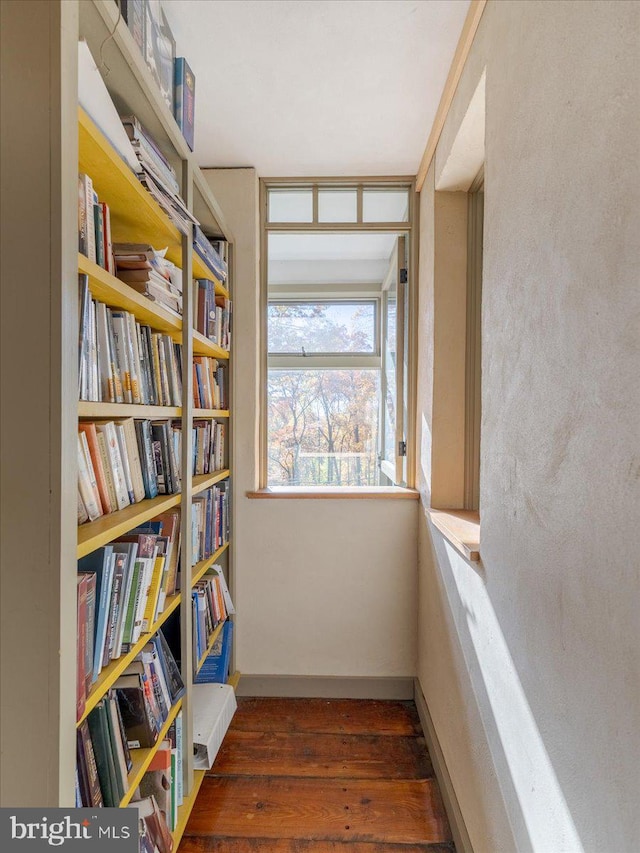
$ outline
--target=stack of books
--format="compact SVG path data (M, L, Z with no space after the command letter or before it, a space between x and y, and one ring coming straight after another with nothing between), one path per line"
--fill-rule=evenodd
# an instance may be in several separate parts
M93 187L92 179L87 174L78 174L78 212L79 252L112 274L116 273L112 249L110 214L108 204L99 202L98 196Z
M200 475L207 474L222 470L225 466L226 424L208 419L206 420L193 420L193 475Z
M196 495L192 501L192 516L191 520L192 542L192 561L194 565L212 556L216 550L229 541L229 481L224 481Z
M209 240L196 223L193 232L193 246L195 251L208 268L222 283L226 282L228 271L228 266L214 247L210 239Z
M79 399L88 401L174 406L180 406L182 401L182 347L168 335L152 331L151 327L138 323L132 313L112 308L91 298L87 275L79 275L80 324L79 351Z
M113 247L116 269L116 276L135 290L151 300L157 302L178 314L182 315L182 274L180 269L147 244L129 243L115 243Z
M216 295L214 282L207 279L194 280L194 329L229 352L231 343L231 321L232 305L231 300L223 296Z
M152 137L133 115L120 118L142 167L142 171L137 177L158 203L181 233L188 234L191 222L197 227L197 220L188 210L179 193L179 186L175 172Z
M78 561L78 670L77 693L78 720L83 716L86 699L104 667L124 654L149 630L165 607L167 598L175 594L179 581L180 516L178 510L171 510L113 542L95 550Z
M79 422L78 445L78 524L84 523L159 494L174 494L181 491L181 483L179 462L181 450L181 430L169 420L157 420L124 418L115 420L83 421Z
M192 630L194 673L205 652L212 636L217 627L226 620L229 615L235 612L226 581L221 567L215 565L212 571L207 573L195 586L192 592L192 605L193 611Z
M194 356L193 361L193 404L195 408L216 409L227 409L228 405L226 385L226 370L224 365L214 358L201 356Z

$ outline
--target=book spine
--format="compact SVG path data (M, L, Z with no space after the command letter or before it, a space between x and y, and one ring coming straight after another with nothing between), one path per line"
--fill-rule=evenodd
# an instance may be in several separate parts
M96 258L96 263L103 268L105 268L104 237L104 226L102 206L98 202L97 197L94 193L93 216L93 220L95 232Z
M86 438L83 433L79 433L78 438L78 463L79 485L80 492L90 520L92 521L98 518L102 513L99 503L97 484L93 473L93 469L90 465L90 458L86 444ZM85 438L84 442L81 440Z
M125 483L130 504L135 503L135 496L133 487L133 483L126 444L126 439L124 427L118 423L114 425L116 434L118 441L118 446L122 463Z
M95 231L93 219L93 204L94 194L92 180L87 174L80 175L84 194L84 208L86 220L86 256L95 263L96 259Z

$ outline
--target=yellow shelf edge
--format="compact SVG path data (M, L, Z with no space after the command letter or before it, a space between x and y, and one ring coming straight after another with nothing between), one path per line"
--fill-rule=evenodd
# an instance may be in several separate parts
M177 418L182 416L182 407L156 406L139 404L117 403L86 401L78 401L78 416L82 418L103 418L107 417L118 418L134 417L139 418Z
M110 663L101 671L88 696L85 703L85 709L82 716L75 725L79 726L85 719L128 666L149 641L152 636L160 629L168 617L178 606L181 600L181 594L177 593L168 599L165 608L151 627L149 632L145 632L128 652Z
M159 733L155 744L149 748L132 750L133 767L128 775L128 788L120 802L119 807L125 807L129 804L134 793L159 747L162 742L165 738L171 725L182 707L182 699L179 699L172 707L166 721ZM137 755L134 760L134 753L141 753Z
M241 672L237 670L232 673L227 680L227 684L231 686L234 690L234 692L237 692L237 688L241 677Z
M200 333L194 330L193 333L193 351L195 355L202 355L224 360L229 359L230 355L229 351L223 349Z
M181 499L181 493L161 496L151 499L145 499L138 503L101 517L91 522L78 526L77 559L81 558L137 526L180 503Z
M211 475L207 474L194 476L192 482L193 493L196 494L214 485L230 476L230 472L229 469L223 469Z
M229 541L220 547L212 556L194 566L192 570L192 579L191 583L192 587L198 582L215 563L218 558L222 555L229 546Z
M178 811L178 820L176 828L173 833L174 851L176 851L183 835L196 799L205 776L206 770L194 770L194 778L193 785L190 792L184 800Z
M227 620L225 619L215 628L210 638L206 649L199 660L194 674L197 675L202 667L207 657L211 651L224 626L224 625Z
M193 275L194 279L205 279L213 282L215 286L215 293L226 298L230 298L230 292L221 281L202 259L194 249L193 256Z
M180 315L173 313L159 304L143 296L81 253L78 253L78 271L89 276L89 288L94 299L132 313L141 324L151 326L155 330L175 335L178 340L182 330L182 319Z
M193 407L193 420L215 418L230 418L230 410L206 409L200 409Z

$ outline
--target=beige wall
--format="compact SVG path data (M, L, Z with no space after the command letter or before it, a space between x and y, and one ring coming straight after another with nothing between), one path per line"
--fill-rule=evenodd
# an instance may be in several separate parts
M417 503L409 500L249 500L245 494L258 485L259 307L258 246L258 180L252 168L204 171L237 240L234 301L233 407L234 439L234 530L233 539L236 617L236 666L247 675L296 675L378 677L414 676L416 651Z
M617 851L631 853L640 849L640 813L636 806L640 769L639 563L634 534L640 521L638 346L640 340L638 283L640 106L638 97L640 4L627 2L489 2L421 196L420 356L417 425L419 484L423 497L419 526L419 676L475 851ZM429 523L424 510L431 492L432 430L439 398L434 397L434 269L434 192L470 100L486 65L486 135L481 484L481 564L475 567L458 555Z

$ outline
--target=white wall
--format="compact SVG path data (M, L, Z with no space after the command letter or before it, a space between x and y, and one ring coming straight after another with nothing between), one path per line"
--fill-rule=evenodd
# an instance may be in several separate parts
M474 91L486 65L485 243L482 333L481 565L475 568L456 553L421 513L419 528L419 676L475 851L579 851L631 853L640 849L640 812L637 808L640 763L639 564L635 535L640 523L640 396L638 392L640 199L638 99L640 4L629 2L519 2L489 0L421 197L421 245L419 403L417 418L420 482L424 509L430 492L433 354L434 189Z
M258 485L259 305L258 247L258 182L253 169L206 170L206 175L237 241L234 299L233 404L234 441L233 480L235 506L233 544L235 570L236 636L236 666L246 675L289 675L378 677L413 676L416 668L417 502L409 500L250 500L245 495Z

